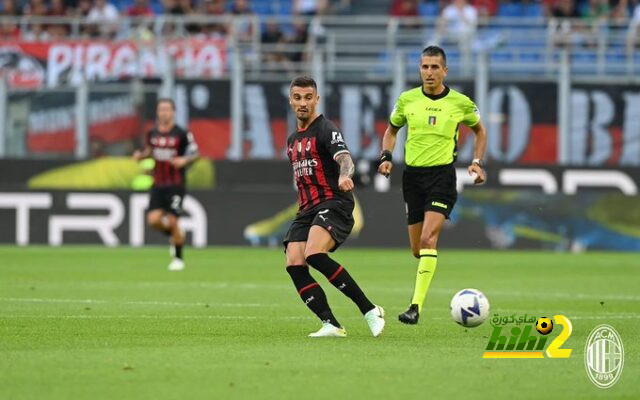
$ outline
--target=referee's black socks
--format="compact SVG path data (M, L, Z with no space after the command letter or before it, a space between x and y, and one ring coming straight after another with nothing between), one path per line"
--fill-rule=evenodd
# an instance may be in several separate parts
M302 300L312 312L318 316L324 322L328 322L337 327L341 326L332 312L330 308L325 294L323 290L310 274L307 265L296 265L294 266L287 266L286 270L289 274Z
M329 281L338 289L355 303L362 314L364 314L376 307L370 301L347 271L347 270L333 260L325 253L317 253L306 258L307 263L326 276Z

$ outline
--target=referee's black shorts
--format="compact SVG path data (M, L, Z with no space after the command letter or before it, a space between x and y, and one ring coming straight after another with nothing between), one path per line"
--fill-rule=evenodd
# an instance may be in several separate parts
M428 167L418 167L406 166L403 175L403 195L406 207L408 226L423 221L425 211L431 211L441 213L448 219L457 199L456 180L456 173L452 163L447 165Z
M285 252L288 242L306 242L308 239L309 231L313 225L318 225L327 230L335 242L335 246L329 251L333 252L347 239L354 225L354 220L352 215L354 206L353 202L337 202L329 201L320 204L307 211L302 212L297 215L292 223L283 240Z

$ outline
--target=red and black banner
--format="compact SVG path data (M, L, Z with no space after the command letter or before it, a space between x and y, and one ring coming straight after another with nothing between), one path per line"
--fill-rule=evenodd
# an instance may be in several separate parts
M524 165L553 165L559 163L559 148L557 102L557 87L556 83L511 81L491 83L485 108L481 110L488 133L487 160L503 164ZM567 146L568 164L573 166L626 167L640 166L640 89L640 85L574 85L571 97L570 130ZM394 99L391 83L332 81L324 89L324 115L338 125L354 158L374 160L378 157L382 138ZM242 149L241 159L286 159L286 138L295 128L295 118L288 104L288 82L246 82L242 96L244 107ZM176 86L176 96L178 123L187 126L193 133L203 155L215 159L227 159L231 145L231 86L228 80L196 80L178 79ZM144 102L136 102L130 93L91 93L89 118L91 139L109 143L126 139L138 140L154 119L156 95L147 93ZM73 152L74 108L73 94L43 94L32 95L23 100L29 102L28 147L30 151L45 152L50 151ZM473 134L463 126L458 144L458 160L466 162L472 160ZM451 86L474 99L473 82L451 82Z

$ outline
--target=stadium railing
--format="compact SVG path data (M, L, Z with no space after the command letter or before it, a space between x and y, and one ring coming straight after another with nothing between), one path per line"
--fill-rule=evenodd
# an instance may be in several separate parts
M519 18L499 17L481 19L475 27L462 34L453 32L436 17L404 18L365 15L306 17L279 15L264 17L259 15L223 16L182 16L161 15L152 17L120 17L117 22L98 25L83 18L69 17L0 17L0 26L15 26L19 28L19 36L0 38L4 45L16 41L99 40L121 41L125 40L148 41L152 40L161 41L188 37L225 39L231 50L238 48L248 62L254 62L275 51L289 55L301 52L320 51L326 54L327 70L330 76L366 73L372 77L391 74L392 68L389 61L397 51L404 51L412 61L421 48L430 43L439 43L446 46L450 56L452 73L456 75L471 76L477 55L482 52L488 52L492 72L498 75L538 76L552 74L559 55L558 49L566 47L570 48L574 73L588 75L624 74L630 76L638 74L640 66L640 52L635 50L640 44L640 37L633 26L614 22L577 20L534 17ZM275 46L261 42L261 35L269 21L276 22L285 35L292 35L299 28L308 39L304 43Z

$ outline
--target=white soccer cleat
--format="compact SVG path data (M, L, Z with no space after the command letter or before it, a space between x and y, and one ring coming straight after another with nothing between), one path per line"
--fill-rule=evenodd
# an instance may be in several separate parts
M185 265L184 261L178 258L174 258L171 262L168 267L169 271L180 271L184 269Z
M339 328L329 323L323 323L322 327L316 332L312 333L307 336L312 337L346 337L347 335L345 328Z
M376 305L375 308L366 313L364 316L365 319L373 336L375 337L379 336L382 332L385 326L384 313L384 309L381 307Z

